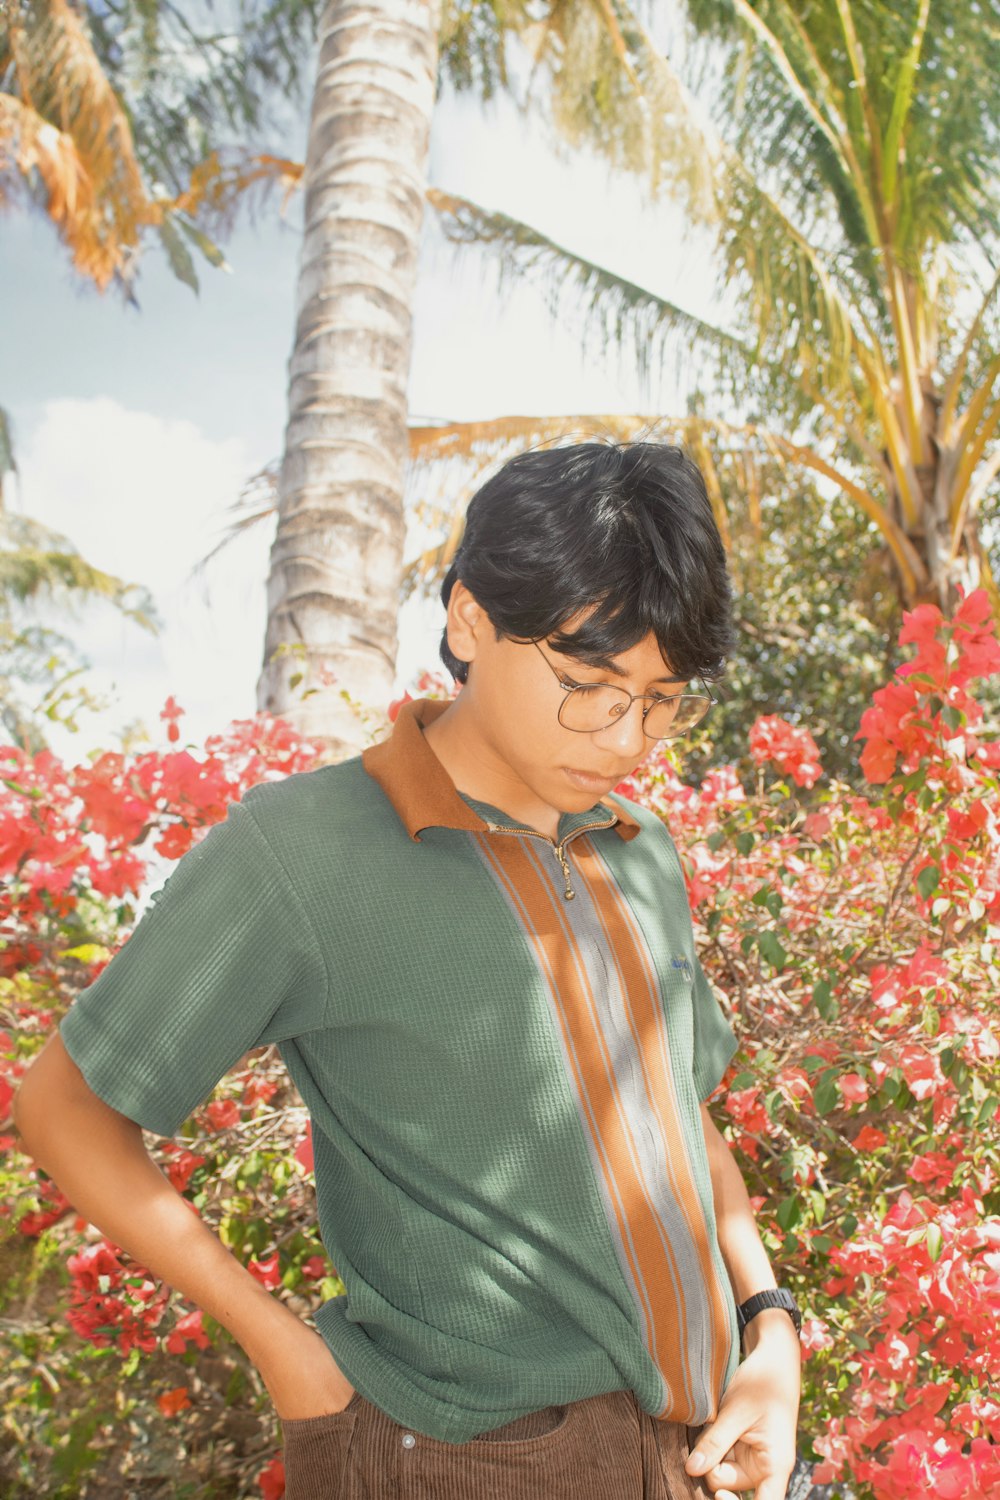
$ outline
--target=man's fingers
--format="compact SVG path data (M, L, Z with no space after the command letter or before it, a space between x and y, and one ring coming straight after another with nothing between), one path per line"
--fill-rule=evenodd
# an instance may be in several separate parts
M688 1474L701 1475L707 1474L719 1463L731 1457L735 1445L749 1425L749 1420L742 1420L735 1410L727 1410L715 1423L701 1431L685 1462L685 1469Z
M742 1467L733 1461L726 1459L716 1465L708 1474L708 1479L725 1486L727 1490L736 1491L753 1488L753 1482ZM715 1491L717 1496L723 1492Z
M755 1500L786 1500L788 1482L791 1476L791 1471L783 1479L772 1474L758 1485L755 1495Z

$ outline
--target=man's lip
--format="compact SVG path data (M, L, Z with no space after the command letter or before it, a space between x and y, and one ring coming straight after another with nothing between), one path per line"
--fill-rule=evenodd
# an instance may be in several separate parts
M613 773L609 774L579 769L581 768L565 767L570 773L595 780L601 780L614 781L622 779L617 773Z

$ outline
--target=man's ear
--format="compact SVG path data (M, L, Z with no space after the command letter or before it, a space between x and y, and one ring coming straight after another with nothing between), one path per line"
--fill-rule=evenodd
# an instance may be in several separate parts
M477 648L477 638L481 633L486 616L478 602L461 580L456 580L452 588L448 606L447 619L448 642L451 650L458 659L469 662L475 659Z

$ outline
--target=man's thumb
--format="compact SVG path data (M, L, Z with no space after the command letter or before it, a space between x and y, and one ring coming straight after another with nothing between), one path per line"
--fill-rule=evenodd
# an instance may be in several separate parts
M699 1436L685 1463L685 1468L689 1474L702 1474L707 1472L723 1459L738 1437L739 1432L734 1424L720 1420L704 1429Z

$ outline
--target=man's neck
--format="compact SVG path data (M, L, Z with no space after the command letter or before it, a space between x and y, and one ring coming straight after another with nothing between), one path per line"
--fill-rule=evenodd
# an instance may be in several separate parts
M446 710L423 728L424 737L457 789L469 797L499 809L523 826L533 829L552 839L557 839L560 811L543 802L499 758L479 731L460 694Z

